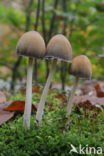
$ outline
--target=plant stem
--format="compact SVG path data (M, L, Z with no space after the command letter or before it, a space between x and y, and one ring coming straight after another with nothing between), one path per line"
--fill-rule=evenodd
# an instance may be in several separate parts
M25 108L24 113L24 121L23 125L24 123L24 128L25 128L29 129L30 127L30 123L31 111L31 107L32 103L31 105L32 101L32 69L33 59L31 58L29 58L28 68L27 73L27 79L26 94Z
M49 88L50 84L52 80L53 74L57 61L55 58L53 61L52 67L49 74L47 81L42 94L39 105L38 104L38 109L36 115L36 122L39 124L42 119L42 117L44 110L45 102L46 98Z
M73 103L73 99L75 92L75 91L78 85L79 79L79 77L76 77L74 85L70 96L68 100L67 107L67 116L69 117L70 116L73 104L72 101Z

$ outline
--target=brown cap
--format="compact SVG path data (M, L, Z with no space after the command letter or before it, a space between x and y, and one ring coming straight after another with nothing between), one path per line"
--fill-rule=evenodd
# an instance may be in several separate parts
M53 37L52 38L49 42L47 46L47 53L45 57L46 58L54 58L62 60L68 62L72 60L72 50L71 45L70 43L64 35L59 34L57 35L56 35Z
M17 55L22 56L20 55L26 56L39 58L43 58L44 57L46 52L44 40L43 39L39 33L35 31L31 31L24 33L20 39L19 40L17 44L16 51Z
M82 77L82 78L86 78L90 79L92 74L92 70L91 63L87 56L81 55L79 56L78 56L73 59L69 69L69 73L75 76Z

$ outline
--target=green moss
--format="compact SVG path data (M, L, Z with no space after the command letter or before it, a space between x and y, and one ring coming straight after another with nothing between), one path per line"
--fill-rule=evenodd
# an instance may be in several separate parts
M93 111L89 112L89 117L86 117L84 112L81 108L80 112L77 111L77 105L74 107L69 120L68 128L66 128L65 123L66 123L64 103L59 99L57 99L55 95L59 94L57 93L50 93L47 98L45 112L43 120L40 128L37 128L34 122L35 118L35 112L32 113L31 120L31 129L29 130L25 130L22 125L23 121L23 117L19 115L14 119L11 120L7 123L3 124L1 128L0 129L0 156L54 156L70 156L71 154L69 153L71 148L70 144L72 144L78 149L80 143L83 147L87 145L91 147L96 147L94 148L101 147L104 151L104 123L103 125L104 119L104 113L103 111L93 118ZM40 95L38 94L33 94L33 101L35 104L39 102ZM12 96L12 100L19 99L20 99L22 95L20 93L13 97ZM75 152L74 155L76 155ZM73 156L73 152L72 155Z

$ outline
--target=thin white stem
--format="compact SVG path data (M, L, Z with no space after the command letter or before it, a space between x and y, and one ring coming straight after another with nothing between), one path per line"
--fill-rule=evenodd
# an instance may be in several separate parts
M53 61L52 67L49 74L48 78L46 82L46 84L43 91L40 101L40 103L39 103L36 115L36 121L38 125L42 119L42 116L44 112L45 102L46 98L49 88L50 84L52 80L53 74L57 61L55 58Z
M29 129L30 127L30 121L31 113L32 99L32 69L33 59L31 58L29 58L28 68L27 73L27 79L26 94L25 108L24 113L24 124L23 122L24 128Z
M76 89L78 85L79 79L80 78L76 77L74 85L70 96L68 100L67 107L67 116L69 117L70 116L73 104L73 99L75 92Z

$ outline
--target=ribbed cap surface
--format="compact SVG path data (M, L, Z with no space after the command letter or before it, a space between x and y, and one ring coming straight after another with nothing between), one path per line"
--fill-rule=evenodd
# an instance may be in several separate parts
M79 56L78 56L73 59L71 64L69 68L69 73L75 76L82 77L82 78L86 78L90 79L92 74L92 68L91 63L87 56L81 55Z
M47 46L47 51L45 59L46 58L54 58L59 59L64 61L69 62L72 60L72 48L70 43L64 35L59 34L57 35L56 35L53 37L52 38L49 42Z
M46 52L44 40L43 39L39 33L35 31L31 31L24 33L20 39L19 40L17 44L16 51L17 55L22 56L20 55L26 56L38 58L42 58L44 57Z

